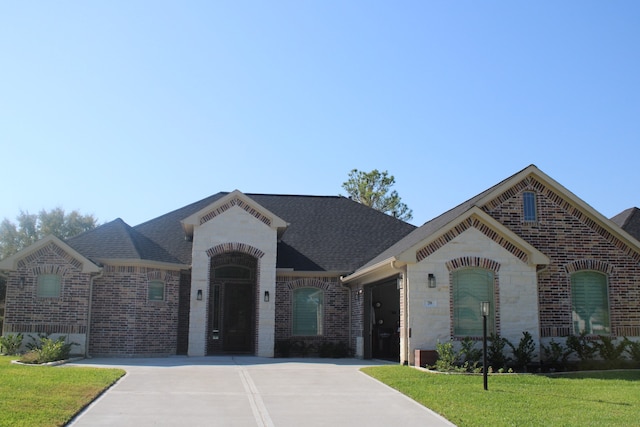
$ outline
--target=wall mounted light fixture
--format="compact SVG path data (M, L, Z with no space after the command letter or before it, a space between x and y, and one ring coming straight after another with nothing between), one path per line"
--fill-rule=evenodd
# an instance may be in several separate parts
M24 276L21 276L19 279L19 284L20 288L24 288L25 282L26 281Z
M197 292L197 300L201 301L203 298L203 296L202 289L198 289Z
M403 287L404 278L403 275L399 275L397 279L397 281L396 286L398 290L402 289Z
M428 276L428 287L431 288L435 288L436 286L436 279L434 274L433 273L429 273Z
M363 293L363 289L359 288L361 289L356 290L355 293L355 294L357 298L357 300L360 300L360 298Z
M265 291L264 294L264 302L269 302L270 298L270 296L269 291Z

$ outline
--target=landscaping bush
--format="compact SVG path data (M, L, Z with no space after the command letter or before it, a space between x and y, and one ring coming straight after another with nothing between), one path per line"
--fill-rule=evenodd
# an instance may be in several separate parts
M600 336L598 341L594 342L594 347L607 368L615 368L620 367L624 364L623 355L625 353L627 346L627 341L623 340L617 344L614 341L615 339L609 336Z
M489 344L487 347L487 353L488 363L490 367L492 367L494 371L498 370L502 370L506 368L511 358L505 354L505 348L508 344L508 340L497 335L492 333L489 338Z
M72 346L78 344L74 343L66 343L66 336L61 336L54 340L44 335L40 335L37 341L34 337L30 337L33 341L27 345L30 350L19 359L23 363L38 364L51 362L68 359Z
M552 339L549 344L549 346L541 345L541 347L544 353L544 359L543 357L544 364L548 366L553 370L562 370L566 369L569 357L574 351L564 346L562 343L556 342Z
M567 338L566 344L569 349L576 353L581 362L586 362L591 361L594 359L597 349L593 342L587 337L585 333L582 333L580 336L572 335Z
M16 355L19 351L22 344L23 338L23 334L17 333L19 334L9 334L0 337L0 353L8 355Z
M511 347L514 356L514 360L516 368L522 370L523 372L527 372L527 365L531 363L536 349L535 344L530 333L527 331L523 331L523 337L521 338L517 347L507 340L505 340L508 346Z
M640 363L640 341L632 341L625 337L624 340L626 343L626 350L629 355L634 362L636 362Z

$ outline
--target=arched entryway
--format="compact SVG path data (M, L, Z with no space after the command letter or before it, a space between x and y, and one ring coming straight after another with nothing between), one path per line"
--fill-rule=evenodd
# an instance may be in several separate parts
M230 252L216 255L211 258L210 271L207 331L207 355L231 353L244 354L254 354L256 345L257 267L257 259L250 255L239 252Z

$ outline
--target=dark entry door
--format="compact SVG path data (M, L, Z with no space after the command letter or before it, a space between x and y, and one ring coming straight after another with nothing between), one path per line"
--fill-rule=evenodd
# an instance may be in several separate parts
M253 352L254 332L254 299L253 284L249 282L237 282L233 283L226 283L224 287L224 300L222 336L223 340L223 352L229 352L248 353Z

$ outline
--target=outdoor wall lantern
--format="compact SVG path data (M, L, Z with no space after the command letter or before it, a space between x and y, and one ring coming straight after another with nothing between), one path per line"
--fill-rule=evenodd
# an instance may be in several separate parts
M404 279L403 275L400 275L397 279L397 289L399 290L403 288L403 283Z
M358 289L355 293L358 300L360 300L361 296L363 293L363 289Z
M490 309L490 305L489 301L481 301L480 304L480 308L483 319L483 380L484 390L488 390L488 382L487 349L487 318L489 314Z
M198 289L197 292L197 300L201 301L203 297L202 289Z
M264 302L269 302L270 298L270 296L269 291L265 291L264 294Z
M436 286L436 279L434 274L433 273L429 273L428 276L428 287L431 288L435 288Z

